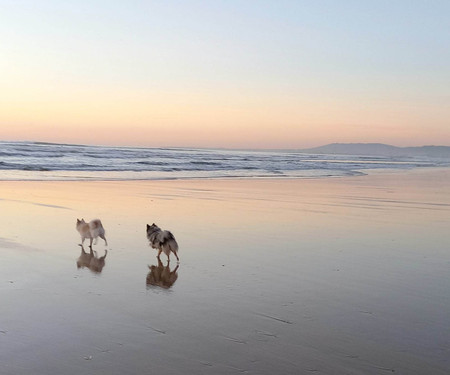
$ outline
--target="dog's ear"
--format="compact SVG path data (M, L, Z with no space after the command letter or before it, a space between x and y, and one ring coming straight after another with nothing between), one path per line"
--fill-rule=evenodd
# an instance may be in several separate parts
M82 217L81 222L85 223L84 217L83 219Z
M147 223L147 229L151 228L150 227Z
M153 222L152 226L156 226L155 222L154 224Z
M77 224L81 222L77 217Z

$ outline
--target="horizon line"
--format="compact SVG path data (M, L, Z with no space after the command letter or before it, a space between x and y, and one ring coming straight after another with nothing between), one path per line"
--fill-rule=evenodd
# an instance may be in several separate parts
M150 149L189 149L212 150L243 151L288 151L311 150L331 145L381 145L399 148L401 149L408 148L435 147L450 147L450 145L425 144L418 146L398 146L386 143L378 142L334 142L318 145L320 146L297 148L250 148L214 147L188 146L147 146L125 145L90 144L85 144L61 142L35 141L28 140L0 140L3 143L29 143L47 145L75 146L90 147L106 147L127 148Z

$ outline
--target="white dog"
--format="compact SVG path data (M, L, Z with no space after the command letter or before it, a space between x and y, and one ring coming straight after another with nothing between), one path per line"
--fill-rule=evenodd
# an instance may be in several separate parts
M107 246L107 241L105 237L105 231L100 220L99 219L95 219L87 223L82 218L81 220L77 219L76 229L80 233L83 245L85 238L90 239L90 247L92 247L92 243L95 238L95 245L98 237L102 238L105 242L105 246Z

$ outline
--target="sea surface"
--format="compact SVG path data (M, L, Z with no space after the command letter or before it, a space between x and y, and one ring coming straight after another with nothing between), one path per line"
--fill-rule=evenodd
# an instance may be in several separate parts
M212 149L178 148L151 148L96 146L45 143L37 142L0 142L0 180L150 180L198 178L309 178L349 176L365 174L369 169L409 169L419 167L437 167L450 165L450 160L436 159L424 157L386 157L358 155L329 155L279 151L251 151Z

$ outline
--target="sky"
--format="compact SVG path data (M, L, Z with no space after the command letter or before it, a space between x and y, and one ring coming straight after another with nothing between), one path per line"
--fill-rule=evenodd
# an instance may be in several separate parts
M27 140L72 143L161 147L290 148L312 147L334 142L379 142L402 146L414 146L428 144L450 145L450 1L381 0L373 1L272 0L212 1L115 1L109 0L41 1L0 0L0 140Z

